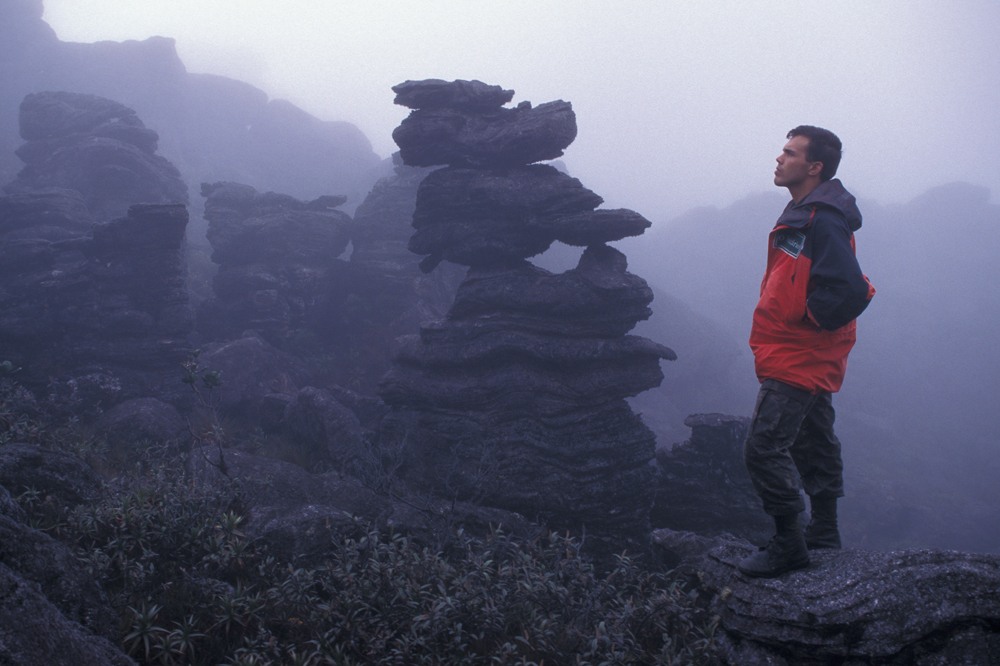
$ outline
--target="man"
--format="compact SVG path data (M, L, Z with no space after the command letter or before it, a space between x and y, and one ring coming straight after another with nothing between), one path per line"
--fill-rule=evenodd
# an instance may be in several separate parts
M776 533L768 545L740 562L737 568L748 576L772 577L809 565L809 548L840 548L836 506L843 493L841 446L833 431L834 413L830 396L841 388L848 355L856 340L855 318L865 309L876 291L862 272L855 257L854 233L861 227L862 217L853 197L834 176L841 160L842 143L831 131L811 126L799 126L790 131L774 172L774 185L788 188L791 198L770 234L767 265L749 337L760 387L745 450L746 466L765 510L775 521ZM810 498L811 521L803 533L798 516L805 510L799 484Z

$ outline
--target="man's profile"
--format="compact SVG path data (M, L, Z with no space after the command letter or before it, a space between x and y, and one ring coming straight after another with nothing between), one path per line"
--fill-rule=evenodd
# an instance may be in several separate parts
M747 469L765 510L775 521L776 534L765 547L739 562L738 569L748 576L771 577L809 565L809 549L841 547L837 515L837 499L843 495L843 468L840 443L835 434L832 395L842 387L849 353L856 340L856 320L876 292L856 261L854 235L863 220L854 198L835 177L842 155L842 141L829 130L803 125L789 131L774 173L774 184L787 189L792 197L770 233L766 267L749 337L760 387L744 452ZM804 533L798 518L805 508L799 485L810 498L811 520Z

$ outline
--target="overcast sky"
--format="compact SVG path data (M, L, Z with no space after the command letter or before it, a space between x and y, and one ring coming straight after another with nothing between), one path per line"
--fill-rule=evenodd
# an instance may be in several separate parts
M995 0L863 0L823 3L738 0L463 0L45 0L45 18L64 41L141 40L153 35L172 36L189 71L221 74L250 82L274 97L288 99L322 119L352 121L366 133L377 153L386 157L395 150L390 133L409 111L394 105L390 86L408 79L477 79L515 90L514 102L571 101L577 114L579 135L564 159L572 173L614 207L630 207L656 222L701 205L725 206L746 194L773 190L772 170L786 131L797 124L816 124L836 131L846 144L839 176L857 195L889 203L905 201L933 186L960 179L992 188L994 202L1000 194L1000 3Z

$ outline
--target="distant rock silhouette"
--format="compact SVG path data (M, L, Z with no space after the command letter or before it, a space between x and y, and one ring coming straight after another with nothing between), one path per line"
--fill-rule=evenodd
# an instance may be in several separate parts
M98 95L117 101L132 109L160 136L160 152L177 167L189 188L194 189L202 182L232 181L246 183L258 189L283 192L308 200L330 191L348 194L353 209L370 187L380 160L361 131L348 122L322 121L284 100L272 100L262 91L246 83L221 76L188 72L178 55L173 38L153 37L140 41L84 43L62 42L43 19L43 0L4 0L0 5L0 59L4 64L4 74L0 81L0 183L10 182L20 167L12 155L19 142L16 132L17 107L26 95L43 89Z
M345 197L328 195L307 202L274 192L260 193L250 186L233 183L202 184L212 259L219 268L213 279L213 296L199 307L198 332L204 341L224 342L251 331L277 348L297 356L313 367L313 380L323 385L337 384L370 391L386 368L397 337L414 329L424 319L442 314L450 301L460 276L456 266L429 277L417 270L418 258L406 249L417 188L424 175L423 170L399 167L399 173L382 179L358 209L356 220L338 210Z
M22 368L19 380L36 389L47 386L48 406L67 416L94 417L117 401L156 394L171 395L179 362L188 355L193 321L188 301L182 250L187 226L186 189L172 165L154 152L157 140L130 108L87 94L41 93L27 97L23 106L25 143L20 152L28 164L0 202L0 333L4 358Z
M226 340L238 337L245 330L253 330L279 348L285 348L296 333L310 327L324 301L328 272L348 246L350 217L335 209L345 201L343 197L326 196L309 202L303 202L286 195L258 192L250 186L231 183L202 184L202 194L206 197L205 216L209 223L207 236L213 247L212 259L220 267L214 279L215 297L202 305L199 316L199 330L210 340Z
M88 209L95 219L103 221L124 215L132 203L188 203L187 188L176 168L164 158L156 154L158 135L144 125L133 110L119 103L96 96L61 92L45 92L28 95L21 104L20 115L21 135L27 142L15 152L25 163L16 180L5 187L7 193L31 192L48 188L73 189L81 194Z
M446 318L422 325L419 336L407 337L379 391L395 413L382 435L407 442L408 479L416 486L541 518L548 525L586 535L595 553L644 549L653 490L653 436L624 399L658 384L663 379L658 361L675 357L672 351L646 339L625 334L648 314L652 294L642 279L628 273L624 255L604 243L640 233L650 224L632 211L594 211L603 200L554 167L529 163L558 156L575 136L575 117L565 101L539 106L537 115L526 102L513 110L501 109L514 93L478 82L429 80L396 85L397 102L415 109L394 134L406 164L448 164L424 178L418 192L410 250L426 256L421 268L431 271L442 259L471 267ZM576 269L554 275L525 261L559 240L585 247Z
M696 414L688 417L685 422L691 429L691 436L687 441L657 451L658 478L656 496L651 518L654 527L693 532L708 536L731 534L764 544L773 532L773 521L762 511L759 499L752 485L743 460L743 447L749 423L749 418L715 414Z

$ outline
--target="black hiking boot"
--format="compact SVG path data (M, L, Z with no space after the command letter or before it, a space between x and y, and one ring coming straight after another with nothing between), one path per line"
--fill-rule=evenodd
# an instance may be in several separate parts
M737 567L740 572L748 576L770 578L779 576L787 572L808 567L810 563L808 551L802 531L798 524L798 514L775 517L777 532L767 545L738 563Z
M841 549L841 542L837 519L837 497L811 497L811 519L805 530L805 539L808 549L812 550L821 549Z

